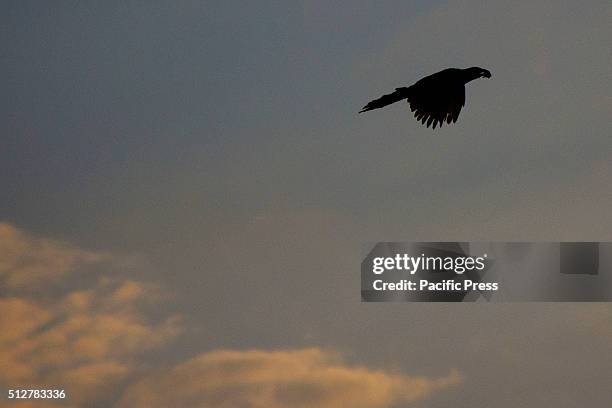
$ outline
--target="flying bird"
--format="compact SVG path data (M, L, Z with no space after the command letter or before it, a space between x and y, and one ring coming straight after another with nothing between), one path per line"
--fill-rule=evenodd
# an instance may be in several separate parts
M440 128L444 122L448 124L456 122L460 112L465 103L465 84L480 77L491 78L491 72L478 66L464 69L449 68L423 78L411 86L397 88L391 93L369 102L359 113L381 108L404 99L410 104L410 108L417 120L428 127L433 124L434 130L439 123Z

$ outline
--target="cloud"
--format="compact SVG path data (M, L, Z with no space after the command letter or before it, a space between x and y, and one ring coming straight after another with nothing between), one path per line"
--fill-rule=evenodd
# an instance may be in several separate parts
M0 224L0 277L5 283L6 291L0 300L0 383L13 388L64 388L72 403L81 404L95 400L137 370L142 352L160 347L175 337L181 331L181 319L177 316L168 316L154 323L144 314L143 307L155 300L159 291L155 286L123 278L115 278L107 271L95 277L94 282L83 288L76 287L57 292L46 289L43 297L40 288L64 279L69 284L79 281L74 278L90 265L112 260L112 255L88 251L51 240L31 237L14 227L6 224Z
M7 283L0 300L0 382L6 388L65 389L69 400L47 401L42 406L97 406L142 407L235 407L242 406L274 408L279 407L387 407L419 400L460 383L462 379L456 370L440 378L411 376L398 372L347 364L337 353L317 348L278 350L219 350L207 352L174 364L151 366L145 352L155 350L164 354L170 350L167 346L183 330L182 317L177 315L151 319L147 310L166 295L164 290L151 284L130 279L124 274L111 270L126 264L116 255L84 250L72 245L29 235L11 225L1 224L3 240L0 253L1 279ZM264 217L253 220L256 225L271 222ZM91 279L78 279L83 273Z
M398 373L347 365L336 353L314 348L280 351L253 350L241 351L222 350L201 354L165 372L159 372L143 379L127 389L118 405L122 407L237 407L268 408L291 407L311 407L330 408L343 407L366 408L387 407L398 403L415 401L426 397L436 391L459 384L462 378L455 370L443 378L414 377Z
M57 241L33 237L7 223L0 223L0 281L5 288L13 289L22 288L30 288L48 283L49 279L57 279L87 264L97 263L109 259L110 255L104 253L82 250Z

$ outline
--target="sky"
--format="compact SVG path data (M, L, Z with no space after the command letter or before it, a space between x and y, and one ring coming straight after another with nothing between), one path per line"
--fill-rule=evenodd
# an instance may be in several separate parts
M0 347L0 387L34 385L66 388L70 399L48 406L360 407L526 406L607 407L612 397L606 372L612 370L612 308L607 304L361 304L359 267L365 243L381 241L612 241L612 217L610 117L612 113L612 5L607 1L395 1L373 2L278 1L246 2L174 1L40 2L25 0L1 2L0 161ZM367 101L446 67L488 68L494 77L468 83L466 104L456 124L433 131L420 126L402 103L362 115L356 113Z

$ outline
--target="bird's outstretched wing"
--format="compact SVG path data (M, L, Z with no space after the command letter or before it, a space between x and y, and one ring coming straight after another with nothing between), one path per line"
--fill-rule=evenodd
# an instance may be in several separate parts
M428 127L433 125L434 130L439 123L440 127L445 122L449 124L456 122L462 108L465 104L465 88L463 84L454 85L444 84L446 86L430 86L431 84L424 84L421 86L415 86L408 98L408 102L413 113L416 119Z
M409 88L405 87L397 88L394 92L384 95L377 99L371 101L363 107L360 113L380 108L407 98L409 95Z

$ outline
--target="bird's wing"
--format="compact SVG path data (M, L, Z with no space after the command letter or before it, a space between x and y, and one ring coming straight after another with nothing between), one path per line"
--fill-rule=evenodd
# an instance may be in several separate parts
M444 81L428 81L415 86L408 99L411 110L414 114L415 118L428 127L433 125L434 130L438 123L441 127L444 122L448 123L456 122L462 108L465 104L465 88L463 84L451 83Z

